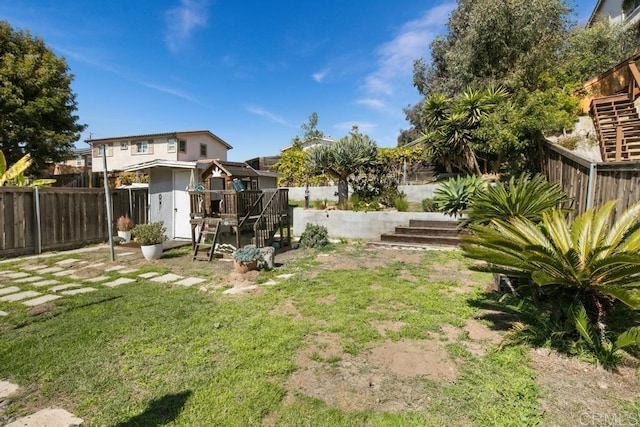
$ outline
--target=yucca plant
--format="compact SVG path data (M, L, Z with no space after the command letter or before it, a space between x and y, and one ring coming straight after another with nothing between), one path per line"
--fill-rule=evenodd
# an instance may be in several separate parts
M466 209L471 201L478 193L486 188L487 184L485 179L478 176L470 175L470 176L451 178L441 183L435 191L433 199L441 212L445 213L451 216L458 216Z
M487 224L493 219L507 219L515 217L526 218L536 223L540 221L543 213L571 200L559 183L549 183L544 176L537 174L532 177L526 173L517 178L513 177L506 183L497 183L480 192L470 201L468 209L463 212L467 215L466 223L481 224Z
M538 286L557 316L559 325L565 320L577 320L566 307L584 306L586 311L588 322L598 335L600 344L608 342L605 317L619 300L633 309L640 308L640 232L638 225L640 213L640 201L625 211L613 225L609 226L616 201L610 201L597 212L590 208L569 226L562 211L557 209L543 213L540 224L526 218L518 217L507 220L494 219L487 225L471 225L472 234L464 237L462 248L466 256L485 261L487 265L478 268L482 270L519 276L530 276L533 283Z

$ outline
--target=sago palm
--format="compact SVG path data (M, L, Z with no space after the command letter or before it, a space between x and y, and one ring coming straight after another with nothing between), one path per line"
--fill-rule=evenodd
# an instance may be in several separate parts
M561 211L556 209L542 214L542 221L538 224L526 218L513 218L509 220L493 220L487 225L476 225L471 227L473 234L466 237L462 247L466 256L488 262L485 271L526 276L530 276L535 285L541 287L546 298L557 302L561 309L578 304L587 308L588 317L601 339L605 342L605 314L612 309L615 301L619 301L634 309L640 309L640 230L638 223L640 212L640 201L625 211L612 226L608 226L616 201L610 201L597 212L591 209L577 218L570 227Z

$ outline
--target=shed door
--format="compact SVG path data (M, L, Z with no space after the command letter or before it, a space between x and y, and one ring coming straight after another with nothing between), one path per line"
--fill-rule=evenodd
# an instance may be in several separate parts
M175 170L173 174L174 214L173 228L174 232L174 238L191 238L190 217L190 201L188 192L186 189L189 184L190 178L190 170Z

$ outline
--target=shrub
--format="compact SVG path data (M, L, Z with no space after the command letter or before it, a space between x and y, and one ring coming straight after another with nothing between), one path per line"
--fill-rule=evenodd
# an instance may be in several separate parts
M476 194L465 213L468 218L466 222L476 224L486 224L495 219L526 218L536 223L540 221L543 213L559 206L570 199L559 183L550 183L542 175L538 174L532 177L523 173L518 179L512 177L508 183L497 183Z
M437 203L433 198L427 198L423 200L422 201L422 210L425 212L438 212L439 210Z
M442 182L435 192L434 198L440 211L452 216L461 215L463 211L467 208L473 197L487 186L487 182L484 178L477 176L471 176L459 177L461 176Z
M134 224L132 220L129 217L125 216L120 216L117 221L117 227L119 231L129 231L133 229L134 228Z
M302 234L300 240L300 244L302 247L319 248L323 247L329 244L328 237L328 232L326 227L318 225L307 223L305 230Z
M250 264L248 263L263 261L263 257L262 253L259 248L255 247L246 247L244 248L240 248L235 251L233 255L233 259L238 263L243 264Z
M168 239L165 233L167 228L163 226L163 220L149 224L138 224L133 229L133 233L135 237L135 241L144 246L154 245L159 244Z
M407 212L409 208L409 203L406 199L405 197L399 197L395 199L394 204L397 211L402 212Z

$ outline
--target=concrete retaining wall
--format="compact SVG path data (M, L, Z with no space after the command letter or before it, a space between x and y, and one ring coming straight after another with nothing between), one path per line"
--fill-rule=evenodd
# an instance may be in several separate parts
M402 185L398 187L400 191L403 191L407 196L407 200L411 202L420 202L426 198L432 198L434 190L437 188L437 184L426 184L422 185ZM318 200L322 201L326 199L328 201L337 202L337 196L338 186L325 186L323 187L309 187L310 201L314 201ZM289 200L303 201L305 196L305 187L289 187ZM351 196L352 190L350 187L349 193Z
M394 231L396 226L409 225L409 219L432 220L452 220L449 216L439 213L415 212L361 212L330 210L319 210L299 208L295 208L293 215L293 234L297 236L301 235L305 228L307 223L326 226L330 238L370 239L379 240L381 234Z

